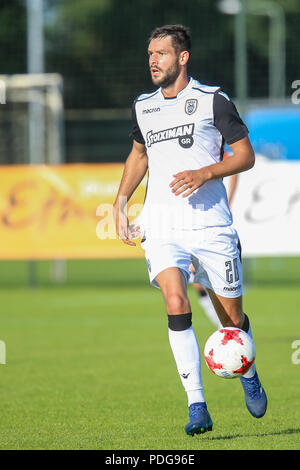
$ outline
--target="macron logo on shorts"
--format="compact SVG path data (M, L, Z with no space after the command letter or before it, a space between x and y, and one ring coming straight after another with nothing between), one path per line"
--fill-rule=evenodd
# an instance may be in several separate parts
M235 291L241 288L241 285L237 285L239 286L231 287L225 287L224 286L223 291L227 291L230 292Z

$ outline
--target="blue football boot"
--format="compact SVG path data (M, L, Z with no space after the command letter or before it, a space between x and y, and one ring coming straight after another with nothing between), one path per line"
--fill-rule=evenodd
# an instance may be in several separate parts
M204 433L212 430L213 423L207 409L206 403L201 402L197 402L190 405L189 410L189 417L190 419L188 423L185 428L187 434L192 436L195 434L199 434Z
M249 378L240 377L240 380L244 389L246 406L253 417L257 418L261 418L265 414L267 407L267 397L258 377L257 371L253 377Z

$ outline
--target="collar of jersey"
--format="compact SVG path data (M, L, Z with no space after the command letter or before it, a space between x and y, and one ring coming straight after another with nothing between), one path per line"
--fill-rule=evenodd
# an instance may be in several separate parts
M189 76L188 79L189 81L186 87L181 90L176 96L172 97L165 97L162 92L162 90L160 87L159 91L162 99L166 101L170 101L181 98L183 96L191 89L193 81L194 81L192 77Z

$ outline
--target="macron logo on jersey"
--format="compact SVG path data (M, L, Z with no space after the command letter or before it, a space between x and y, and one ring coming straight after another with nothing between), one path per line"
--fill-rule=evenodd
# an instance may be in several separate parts
M174 127L156 132L150 131L147 134L147 146L150 147L154 144L160 142L176 139L178 139L179 144L184 148L188 148L192 146L194 142L193 138L194 128L194 123L188 124Z
M160 108L158 107L154 108L148 109L143 109L142 113L145 114L153 113L156 112L160 112Z

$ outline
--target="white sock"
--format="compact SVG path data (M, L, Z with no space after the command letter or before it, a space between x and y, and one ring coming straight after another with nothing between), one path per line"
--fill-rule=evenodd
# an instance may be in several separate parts
M188 406L196 402L205 402L203 391L201 372L201 362L199 346L192 325L189 328L182 331L174 331L169 328L168 331L170 344L181 380L183 386L187 394L188 400Z
M198 300L199 304L200 304L204 311L204 312L211 322L219 329L223 326L222 325L216 312L212 302L208 294L204 296L199 295Z
M255 375L256 369L256 367L255 362L245 374L243 374L244 379L245 378L251 378ZM252 331L251 329L250 320L249 322L249 328L247 332L249 336L253 339Z

